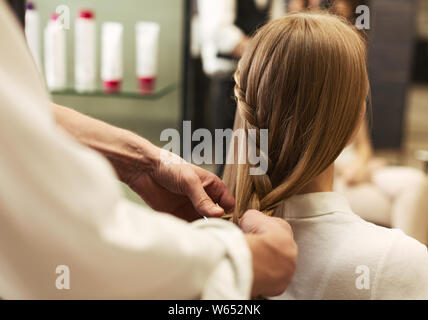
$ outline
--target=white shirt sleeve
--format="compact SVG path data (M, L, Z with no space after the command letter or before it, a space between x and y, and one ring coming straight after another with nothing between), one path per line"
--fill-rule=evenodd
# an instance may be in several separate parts
M385 255L379 263L378 274L375 278L375 286L376 290L373 294L373 299L380 299L409 300L428 299L428 256L427 247L411 237L405 236L401 231L393 230L399 234Z
M235 25L237 5L236 0L218 0L214 1L210 0L198 0L198 8L200 28L200 36L203 43L210 43L215 44L218 53L231 54L232 52L242 39L244 36L244 32Z
M249 298L252 279L251 256L242 233L230 223L217 220L204 221L188 224L166 214L156 213L128 201L123 197L113 171L108 162L98 154L78 144L57 127L50 111L50 103L44 86L28 51L22 34L4 2L0 1L0 257L0 297L8 299L82 299L91 298L134 299ZM69 273L69 289L61 287L61 274L56 273L58 266L65 266Z

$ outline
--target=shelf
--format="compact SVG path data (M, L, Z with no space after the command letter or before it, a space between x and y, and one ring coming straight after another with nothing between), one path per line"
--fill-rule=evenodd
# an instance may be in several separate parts
M92 97L112 98L121 99L133 99L152 100L156 100L161 98L171 93L177 89L180 86L176 84L170 84L156 91L152 94L146 95L141 94L137 92L130 92L124 91L117 93L107 93L101 90L97 90L93 92L83 93L78 92L74 89L67 89L59 91L51 91L51 95L67 95L71 96Z

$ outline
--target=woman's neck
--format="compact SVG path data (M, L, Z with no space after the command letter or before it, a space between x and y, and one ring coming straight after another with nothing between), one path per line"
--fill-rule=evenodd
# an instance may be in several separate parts
M300 194L312 193L317 192L332 192L333 190L334 176L334 164L332 164L324 171L318 176L316 177L303 188L299 193Z

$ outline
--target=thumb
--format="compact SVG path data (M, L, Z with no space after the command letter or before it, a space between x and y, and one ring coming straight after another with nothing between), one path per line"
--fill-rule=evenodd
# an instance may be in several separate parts
M271 219L262 213L256 210L248 210L242 217L239 221L239 225L243 232L246 233L254 233L256 234L261 233L264 231L264 227L268 219Z
M215 204L205 191L199 178L195 173L191 178L185 181L185 191L186 195L192 203L196 211L203 216L212 217L220 217L224 214L224 210L219 206Z

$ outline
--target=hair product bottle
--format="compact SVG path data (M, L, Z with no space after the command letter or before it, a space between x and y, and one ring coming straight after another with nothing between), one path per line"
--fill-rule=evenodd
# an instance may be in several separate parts
M152 22L138 22L136 25L136 46L137 50L136 54L137 60L137 77L139 81L139 90L141 94L150 94L154 93L157 74L158 54L158 44L160 28L159 24Z
M62 90L66 88L66 38L65 31L60 22L57 14L52 14L51 18L48 23L44 32L45 54L45 72L48 88L53 91Z
M81 10L78 14L75 25L75 89L79 92L94 92L96 85L96 25L94 11L86 10Z
M40 47L40 18L35 6L33 2L28 2L26 6L25 19L25 33L28 45L31 53L36 64L40 71L42 70L41 58Z
M103 83L104 91L108 93L117 93L120 91L123 74L123 65L122 56L123 54L122 49L123 25L115 22L107 22L102 25L102 61L101 76Z

